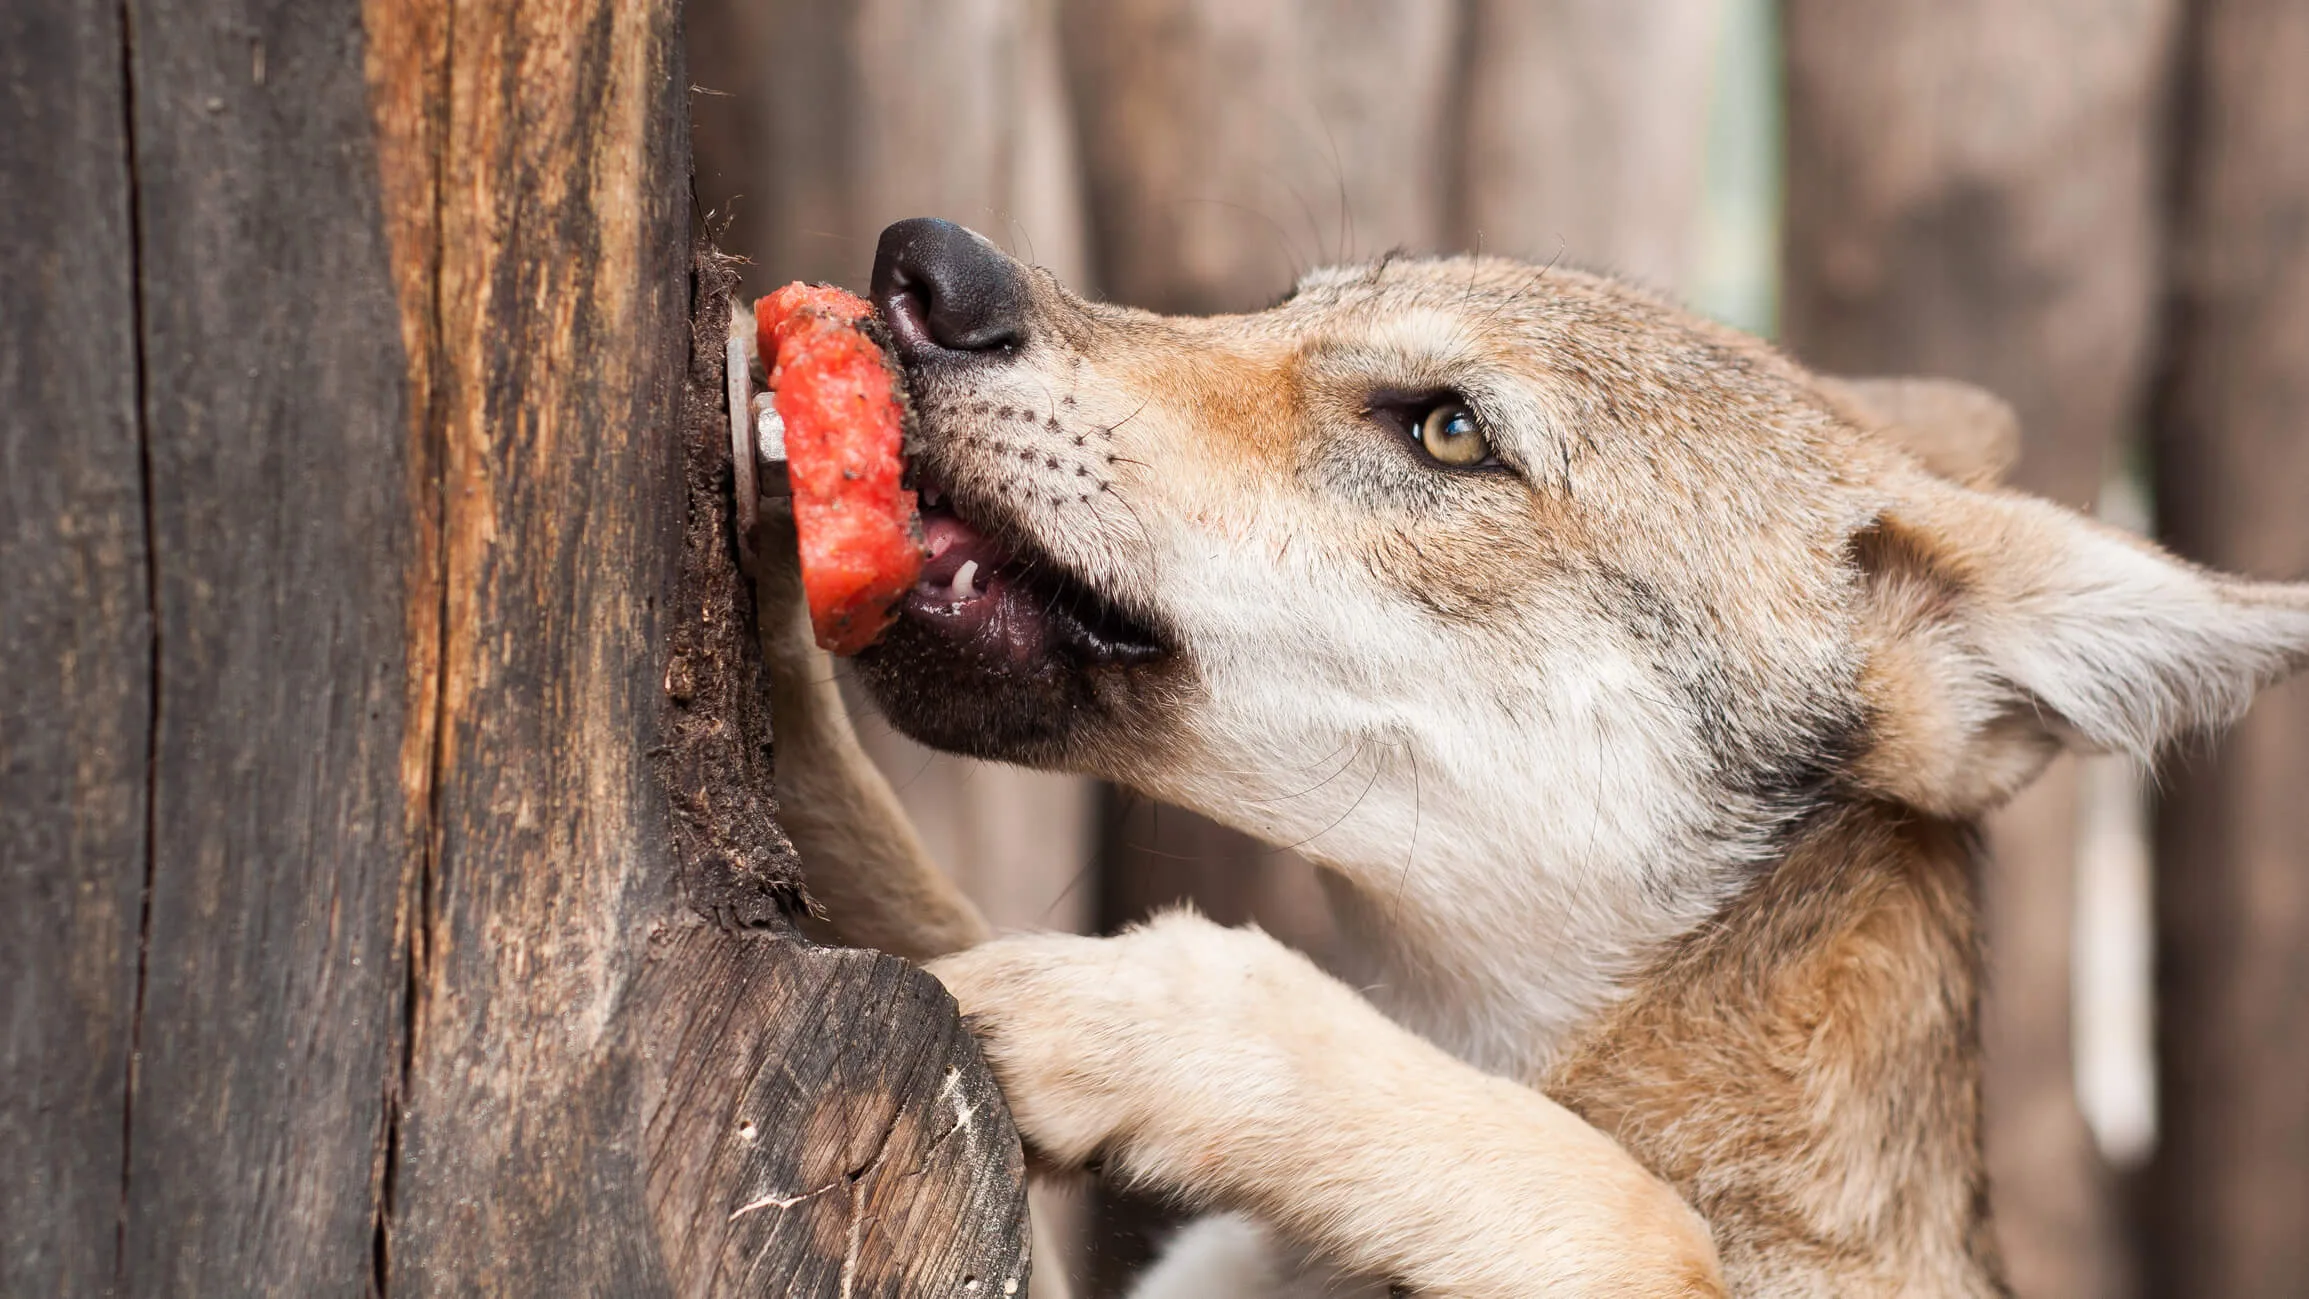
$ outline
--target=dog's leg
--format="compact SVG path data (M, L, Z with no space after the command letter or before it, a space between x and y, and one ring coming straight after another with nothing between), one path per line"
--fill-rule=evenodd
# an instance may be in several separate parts
M1395 1024L1350 990L1265 935L1178 913L1111 939L1047 936L1000 940L932 963L973 1020L1022 1130L1042 1154L1069 1165L1100 1158L1112 1172L1209 1206L1248 1214L1352 1275L1389 1279L1418 1294L1460 1296L1597 1295L1690 1296L1722 1293L1707 1226L1665 1185L1602 1134L1537 1091L1479 1072Z
M802 858L809 887L844 940L921 961L985 941L991 931L973 904L931 860L888 782L860 747L837 686L831 659L814 645L800 582L791 511L777 506L766 509L758 533L757 605L771 684L779 819Z

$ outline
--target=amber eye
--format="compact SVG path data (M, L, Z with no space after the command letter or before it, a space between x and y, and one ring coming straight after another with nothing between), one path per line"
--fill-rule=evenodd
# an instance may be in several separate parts
M1444 401L1428 410L1418 424L1417 433L1420 446L1437 462L1450 467L1470 467L1479 465L1491 457L1491 448L1472 412L1465 404L1455 401Z

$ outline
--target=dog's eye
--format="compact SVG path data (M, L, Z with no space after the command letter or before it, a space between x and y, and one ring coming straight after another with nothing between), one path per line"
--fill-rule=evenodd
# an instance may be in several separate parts
M1417 438L1423 450L1438 463L1455 468L1471 467L1482 464L1492 456L1491 447L1471 411L1465 404L1457 401L1443 401L1426 411L1417 426Z

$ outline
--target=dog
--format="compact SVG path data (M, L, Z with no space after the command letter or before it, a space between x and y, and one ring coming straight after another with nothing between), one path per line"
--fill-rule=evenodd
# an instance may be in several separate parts
M2170 737L2234 720L2256 691L2309 658L2309 587L2231 579L1993 481L2015 446L2011 412L1985 393L1947 382L1828 379L1762 343L1604 277L1490 257L1409 258L1314 272L1268 311L1190 320L1089 302L958 225L914 219L883 233L872 288L911 391L928 565L895 624L854 669L890 722L928 745L978 757L1100 776L1316 860L1364 964L1337 979L1261 933L1174 912L1118 935L996 938L931 864L856 742L806 630L790 560L764 584L783 814L815 889L845 936L928 962L968 1015L1034 1155L1062 1169L1087 1165L1209 1210L1138 1283L1143 1299L1363 1292L1446 1296L2000 1294L1979 1145L1977 824L2064 748L2149 754Z

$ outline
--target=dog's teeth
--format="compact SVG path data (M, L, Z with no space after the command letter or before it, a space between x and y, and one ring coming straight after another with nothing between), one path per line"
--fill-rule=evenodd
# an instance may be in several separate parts
M952 537L945 535L940 535L932 537L928 546L928 558L935 559L942 555L952 545Z
M956 600L967 600L975 597L977 593L972 581L978 569L978 561L968 560L963 563L954 576L951 592Z

